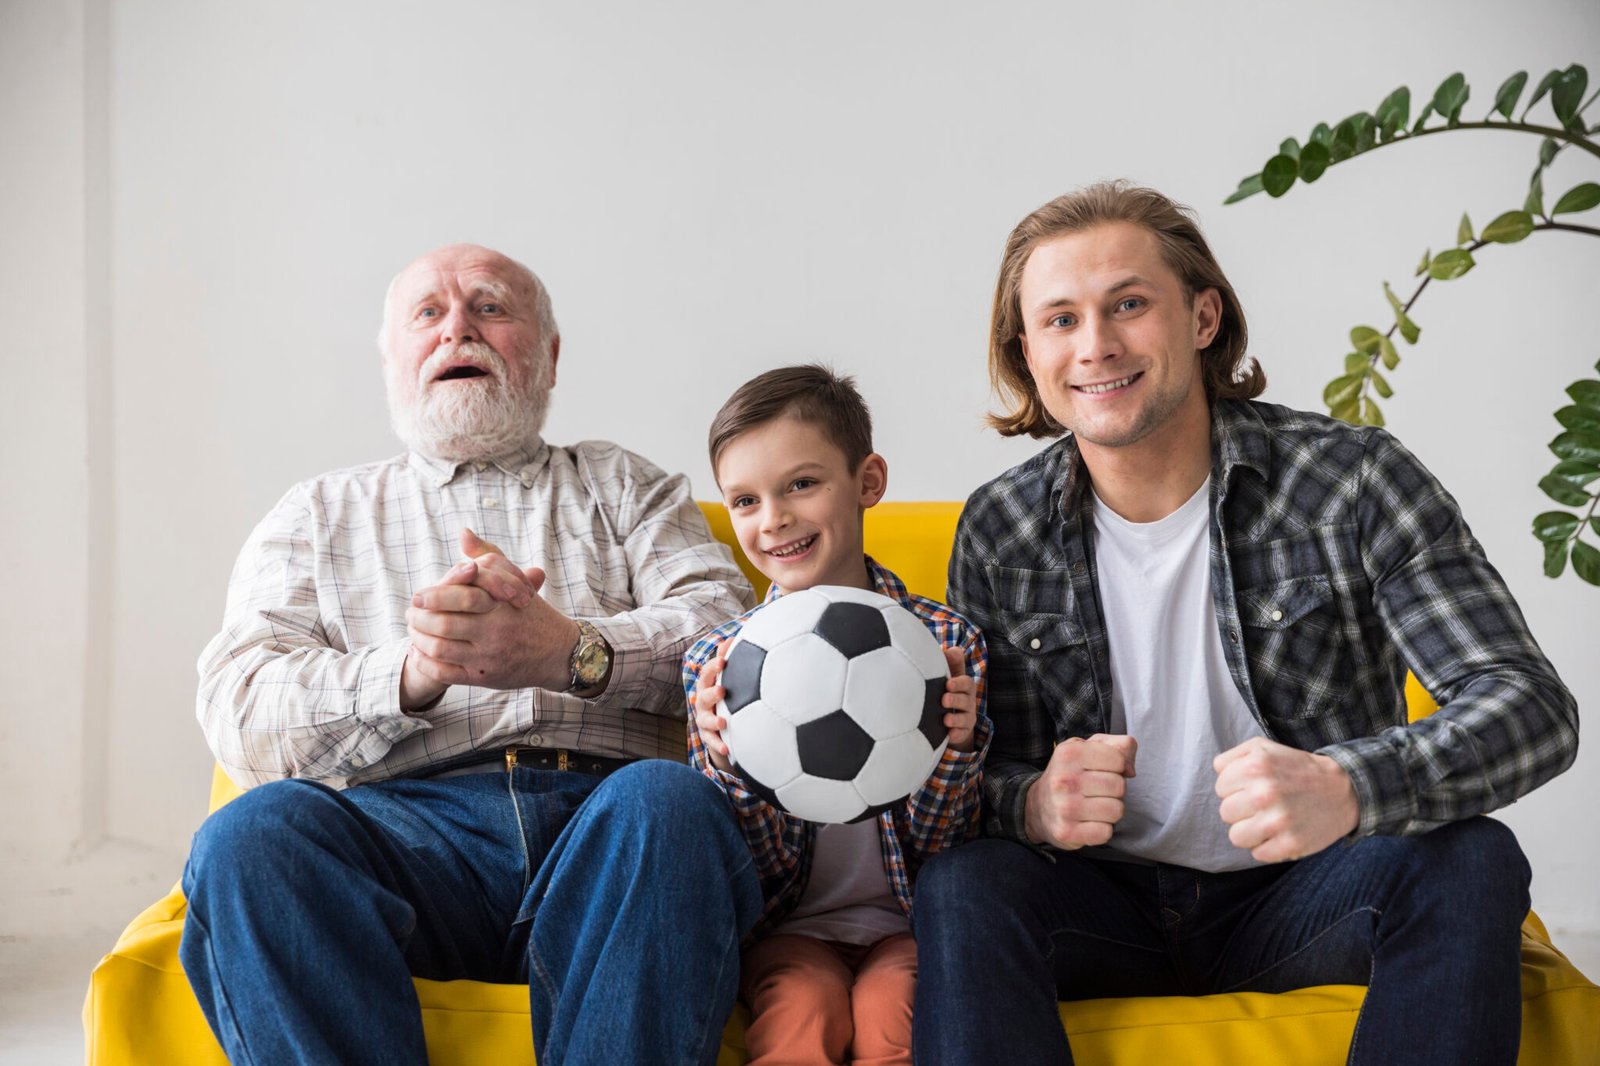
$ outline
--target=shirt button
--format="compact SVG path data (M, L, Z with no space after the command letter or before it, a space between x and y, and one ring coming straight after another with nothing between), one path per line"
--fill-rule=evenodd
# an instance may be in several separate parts
M497 498L489 497L481 500L483 506L490 508L495 508L499 506L499 501Z
M543 745L544 738L538 733L532 733L527 738L527 743L529 746L538 747Z
M1073 563L1070 569L1072 574L1077 575L1081 575L1085 570L1085 566L1083 562L1079 561Z
M1283 611L1274 609L1270 616L1272 621L1276 622L1282 620L1283 616Z
M533 480L531 476L523 475L521 478L521 483L525 489L531 489L533 485Z
M1230 629L1228 635L1231 643L1238 643L1239 636L1237 630Z
M1036 650L1041 647L1041 642L1039 638L1034 638L1030 641L1029 645L1031 649Z

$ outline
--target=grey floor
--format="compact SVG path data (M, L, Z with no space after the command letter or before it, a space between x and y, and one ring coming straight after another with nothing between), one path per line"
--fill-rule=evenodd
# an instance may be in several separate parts
M112 845L83 860L26 880L20 887L20 898L6 901L0 933L0 1066L77 1066L85 1061L80 1016L89 970L111 946L126 921L166 892L181 871L181 857ZM1554 933L1554 941L1587 976L1600 979L1600 934ZM18 893L18 881L8 876L7 893Z

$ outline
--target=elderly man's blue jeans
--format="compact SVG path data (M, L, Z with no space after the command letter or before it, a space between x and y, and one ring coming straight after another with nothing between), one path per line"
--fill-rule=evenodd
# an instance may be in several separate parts
M395 780L338 791L293 779L258 786L215 813L198 831L182 884L190 905L179 956L211 1026L233 1064L425 1065L427 1057L413 977L528 983L534 1036L540 1066L585 1063L712 1063L736 995L739 940L760 915L761 899L749 851L721 792L687 765L653 760L629 765L607 778L527 768L439 780Z
M1211 875L1173 866L1140 866L1063 853L1050 858L1014 842L987 838L933 857L918 877L913 920L920 963L914 1017L914 1055L919 1066L1073 1062L1057 1009L1058 999L1287 990L1322 984L1368 985L1348 1055L1350 1064L1514 1064L1520 1036L1520 926L1529 906L1529 867L1509 828L1480 816L1413 837L1372 837L1332 847L1299 862Z

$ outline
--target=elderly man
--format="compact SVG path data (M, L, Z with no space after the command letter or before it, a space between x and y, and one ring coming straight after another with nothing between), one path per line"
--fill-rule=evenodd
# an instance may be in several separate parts
M684 763L679 661L696 634L747 607L749 593L727 551L712 540L683 480L608 442L553 448L540 435L561 347L546 292L528 268L483 247L446 246L410 264L390 285L379 339L394 426L409 454L315 478L292 489L253 532L233 572L223 629L201 655L198 714L216 758L247 791L199 830L182 883L190 905L180 956L212 1029L234 1063L426 1063L427 1058L412 977L528 982L540 1063L711 1063L736 990L738 942L762 908L749 853L719 792Z

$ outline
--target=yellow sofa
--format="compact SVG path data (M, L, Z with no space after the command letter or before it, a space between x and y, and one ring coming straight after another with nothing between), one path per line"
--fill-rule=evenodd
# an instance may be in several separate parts
M1354 986L1322 986L1281 994L1245 993L1197 997L1109 999L1061 1003L1061 1017L1081 1066L1147 1066L1158 1063L1216 1066L1263 1063L1332 1066L1343 1063L1364 988ZM226 1060L208 1028L178 962L177 948L187 906L178 887L134 919L92 974L83 1012L88 1066L224 1066ZM1542 923L1531 912L1522 929L1523 1029L1519 1062L1527 1066L1593 1066L1600 1061L1600 990L1551 945ZM463 981L416 980L431 1062L439 1066L515 1066L533 1063L526 987ZM959 503L883 503L868 513L867 550L901 575L913 591L941 599ZM717 1066L737 1066L745 1061L743 1007L728 1023ZM702 504L715 533L732 545L731 527L720 504ZM218 769L212 783L211 810L238 794L238 789ZM1408 690L1413 717L1432 712L1433 703L1415 684ZM733 548L758 590L766 583Z

